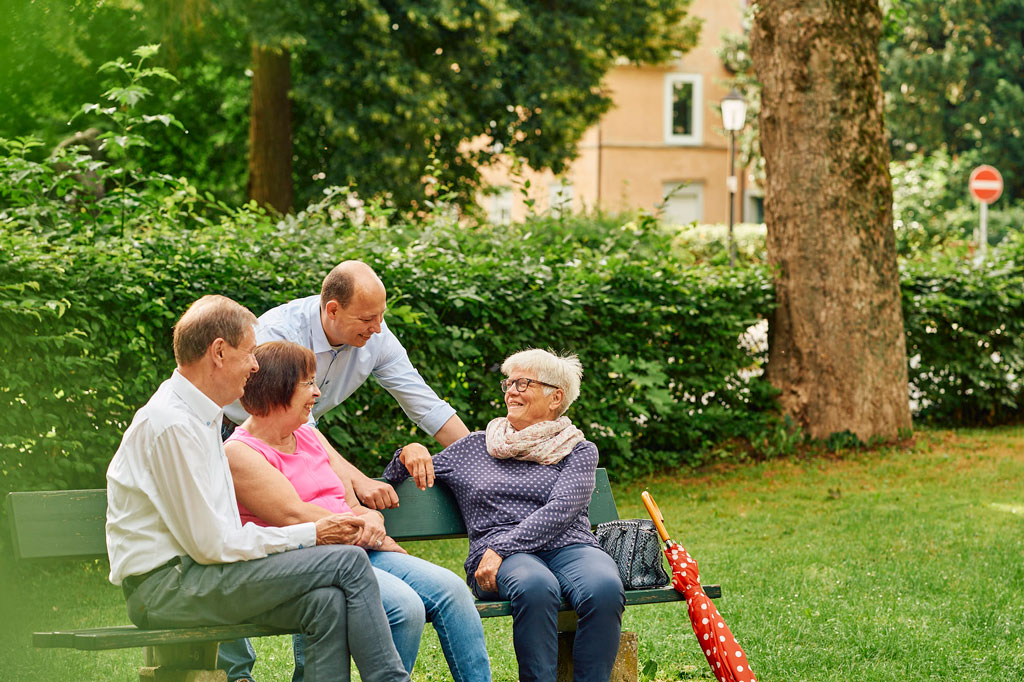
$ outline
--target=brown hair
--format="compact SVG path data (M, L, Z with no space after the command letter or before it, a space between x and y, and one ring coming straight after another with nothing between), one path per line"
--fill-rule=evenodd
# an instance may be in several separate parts
M313 352L303 346L287 341L274 341L261 344L254 351L259 367L258 371L249 377L241 401L243 408L252 416L265 417L274 409L288 406L300 381L316 372L316 358Z
M257 322L255 315L245 307L226 297L219 295L206 295L193 302L175 325L173 331L173 349L176 362L180 366L187 366L196 362L203 357L209 347L216 339L221 338L236 349L242 341L247 330L252 329Z

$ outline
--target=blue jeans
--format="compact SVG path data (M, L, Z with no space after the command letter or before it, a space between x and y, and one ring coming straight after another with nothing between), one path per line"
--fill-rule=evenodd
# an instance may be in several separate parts
M417 655L425 620L433 623L454 682L490 682L491 676L482 625L472 597L463 580L450 571L419 558L394 552L369 551L368 556L374 569L394 643L406 671L412 671ZM251 672L256 656L247 639L221 644L217 667L228 672L230 682L252 679ZM293 637L295 660L294 682L302 682L305 660L305 640L300 634Z
M601 548L583 544L574 544L555 550L512 554L503 560L497 574L498 593L484 592L473 582L473 590L480 599L509 599L513 614L513 640L519 671L519 682L549 682L556 679L557 661L557 612L563 595L575 609L579 618L573 649L574 682L608 682L619 646L622 614L625 601L622 583L615 563Z

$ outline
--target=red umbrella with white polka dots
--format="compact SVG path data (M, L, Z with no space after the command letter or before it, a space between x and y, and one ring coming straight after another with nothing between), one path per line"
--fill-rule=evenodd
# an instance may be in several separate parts
M650 494L645 491L642 495L643 501L665 544L665 553L672 571L672 586L686 598L693 630L715 676L720 682L756 682L745 654L711 600L704 592L701 586L697 563L682 546L668 537L660 511Z

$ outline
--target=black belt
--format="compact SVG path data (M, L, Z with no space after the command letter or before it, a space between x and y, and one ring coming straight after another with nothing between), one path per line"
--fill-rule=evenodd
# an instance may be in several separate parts
M181 556L176 556L167 562L143 574L126 576L122 581L122 589L126 600L131 596L142 583L155 574L165 569L181 564Z

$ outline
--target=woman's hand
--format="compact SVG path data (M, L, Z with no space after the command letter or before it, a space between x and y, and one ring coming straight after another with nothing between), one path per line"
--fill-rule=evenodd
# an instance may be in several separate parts
M483 555L479 563L474 575L477 584L482 590L490 592L497 592L497 582L496 582L498 570L503 560L501 556L496 553L492 549L488 548Z
M429 487L433 487L435 477L432 458L426 447L418 443L410 443L403 448L400 454L399 459L411 475L420 490L425 490Z
M334 514L321 518L315 522L317 545L334 544L354 544L359 537L365 524L364 520L351 514Z
M354 543L366 549L375 550L380 550L386 537L386 533L383 516L380 512L373 510L365 510L360 513L359 518L365 522L361 533Z
M383 509L398 507L398 497L392 486L388 483L377 481L360 474L361 478L353 475L352 483L355 494L363 505L371 509Z
M404 554L409 554L406 550L397 543L394 539L389 536L385 536L382 545L377 549L380 551L389 551Z

